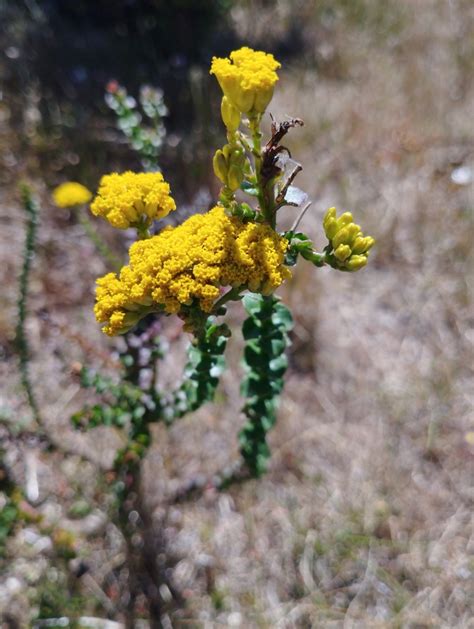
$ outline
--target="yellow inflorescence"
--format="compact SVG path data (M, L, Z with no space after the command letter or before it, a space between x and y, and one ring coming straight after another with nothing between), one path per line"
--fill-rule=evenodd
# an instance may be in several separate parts
M165 182L161 173L136 173L129 171L121 174L113 173L102 177L97 195L91 205L91 211L94 215L103 217L114 227L121 229L137 226L142 227L148 227L153 220L163 218L176 209L176 205L170 194L170 185Z
M215 75L224 94L241 113L263 113L271 100L275 83L279 80L276 71L281 65L272 55L261 51L255 51L248 47L244 47L239 50L231 52L230 58L213 58L210 73Z
M336 208L332 207L327 212L324 218L323 223L326 235L331 244L333 251L333 255L337 262L337 267L343 270L350 271L356 271L364 267L367 263L369 251L375 243L375 239L370 236L364 236L359 225L354 223L352 214L348 212L343 213L340 217L337 217Z
M224 286L245 287L268 295L292 274L283 264L288 242L266 224L250 222L246 223L235 217L228 217L221 206L216 206L206 214L193 216L176 228L168 227L152 238L135 242L130 249L130 264L122 268L118 277L111 273L99 279L97 285L95 313L98 323L105 323L104 332L110 336L126 332L147 310L161 308L167 313L183 313L183 306L198 305L202 311L210 313Z
M52 194L55 205L61 208L67 208L88 203L92 197L92 193L87 188L81 184L76 182L67 182L58 186L53 190Z

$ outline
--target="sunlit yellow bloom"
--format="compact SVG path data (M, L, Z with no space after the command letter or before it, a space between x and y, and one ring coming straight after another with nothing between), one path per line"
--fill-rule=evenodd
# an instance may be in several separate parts
M53 190L52 194L55 205L61 208L67 208L88 203L92 197L92 193L82 184L75 182L67 182L58 186Z
M224 94L235 107L242 113L263 113L271 100L273 95L274 86L278 79L276 70L282 66L272 55L261 51L255 51L248 47L244 47L239 50L230 53L230 59L213 57L210 73L215 75Z
M323 224L326 235L331 244L332 252L337 268L349 271L356 271L364 267L367 263L369 251L376 242L371 236L364 236L359 225L354 223L352 214L348 212L343 213L339 218L336 214L336 208L333 207L328 210L323 220Z
M266 224L251 222L245 223L235 217L226 216L224 208L217 206L205 214L192 216L178 227L167 227L154 237L134 243L129 250L130 264L121 269L119 276L111 273L97 280L95 314L98 322L106 324L103 329L107 335L121 334L131 328L146 311L163 309L167 314L176 313L185 317L185 308L196 304L203 312L210 313L223 287L245 287L268 295L292 274L284 265L284 254L289 243Z
M163 218L176 208L175 202L170 195L170 185L165 182L161 173L136 173L129 171L121 174L113 173L102 177L97 195L91 205L91 211L94 215L103 217L114 227L121 229L126 229L130 227L148 227L153 220Z

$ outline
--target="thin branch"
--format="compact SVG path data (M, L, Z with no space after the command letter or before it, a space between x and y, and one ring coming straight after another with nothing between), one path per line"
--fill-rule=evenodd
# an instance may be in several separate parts
M290 230L290 231L294 232L297 228L302 220L305 214L309 208L312 204L312 201L309 201L302 209L300 213L293 224Z

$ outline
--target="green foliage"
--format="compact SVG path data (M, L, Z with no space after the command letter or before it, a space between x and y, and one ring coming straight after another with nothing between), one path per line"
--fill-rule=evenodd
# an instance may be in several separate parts
M57 579L53 579L47 578L42 580L36 590L35 601L38 609L37 620L44 619L48 619L48 627L65 627L62 621L64 617L71 617L67 626L71 628L80 627L79 623L72 619L83 614L88 609L94 608L94 601L90 594L86 597L78 593L71 595L68 591L64 576L58 571L60 578L60 584ZM55 617L59 622L53 625Z
M10 477L8 471L3 462L4 450L0 450L0 495L2 499L3 505L0 509L0 557L4 555L7 538L11 535L14 530L16 524L21 518L20 510L18 506L19 498L21 498L21 492Z
M284 234L290 243L286 255L286 264L289 266L294 266L297 262L298 256L300 255L305 259L309 261L316 266L321 267L325 265L326 260L324 254L316 253L313 249L313 244L306 234L297 232L289 231Z
M80 373L80 382L83 387L93 389L99 395L101 402L84 408L71 418L77 428L92 428L102 425L116 427L127 431L129 444L118 456L117 465L131 457L135 459L143 456L150 442L149 424L153 422L164 421L168 424L212 400L222 372L224 368L224 353L230 332L226 324L217 325L210 317L204 325L203 331L194 344L188 347L188 357L183 374L183 381L174 392L168 395L156 388L154 380L147 389L139 385L141 378L139 360L140 351L145 344L150 350L150 343L146 336L128 335L127 349L120 356L124 371L123 376L117 384L112 378L83 366ZM146 366L155 365L163 355L158 337L154 336L151 341L153 346Z
M135 422L140 422L146 413L155 413L159 397L150 398L138 387L123 379L119 383L115 383L112 379L86 367L83 367L80 374L81 385L85 388L92 388L105 399L103 403L85 407L84 409L73 415L72 420L76 427L87 428L92 428L102 425L123 428Z
M0 509L0 555L3 555L5 551L6 540L13 531L16 523L18 520L20 515L18 507L13 500L7 498L3 508Z
M21 380L24 389L34 418L40 424L40 415L31 383L29 372L30 351L25 326L27 315L27 304L31 267L35 252L39 212L39 206L28 185L23 184L20 189L23 208L26 214L26 237L22 257L22 268L19 283L19 291L17 303L17 320L15 342L19 357Z
M158 158L161 152L166 134L166 130L163 123L163 118L169 113L164 103L162 90L143 85L140 91L140 104L144 115L148 118L150 126L143 125L143 116L138 109L137 101L127 93L126 89L115 81L111 81L107 86L106 103L115 113L117 117L117 126L123 133L132 149L140 155L143 167L147 170L159 170Z
M183 372L183 382L171 396L169 402L164 408L164 418L168 423L190 412L197 410L205 403L213 399L218 384L219 378L225 367L224 353L230 333L229 327L225 324L218 325L209 318L206 323L203 334L197 339L195 344L188 347L188 360Z
M259 478L266 470L270 452L266 438L267 433L275 425L278 399L284 384L283 378L288 365L285 351L289 344L288 332L292 329L293 323L290 311L273 296L264 297L257 294L248 294L243 299L244 307L249 316L245 321L242 328L245 341L244 362L246 373L241 389L246 401L243 410L248 420L239 434L242 455L252 475Z

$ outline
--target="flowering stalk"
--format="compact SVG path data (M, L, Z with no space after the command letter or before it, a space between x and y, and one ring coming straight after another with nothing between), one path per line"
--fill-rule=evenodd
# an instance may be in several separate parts
M291 119L279 124L273 121L271 138L262 146L261 120L272 97L280 64L269 54L244 48L231 54L229 59L213 59L211 69L222 89L221 115L226 129L227 143L214 154L213 163L215 174L223 184L219 204L206 213L193 216L177 227L168 227L151 237L152 224L177 208L161 173L115 173L102 177L97 195L91 205L91 211L119 229L135 227L138 239L129 250L130 263L117 274L109 273L97 281L96 318L108 335L124 334L152 314L177 314L184 322L184 329L195 336L183 383L171 397L152 390L153 409L137 410L143 447L136 446L135 423L130 426L129 439L134 448L144 452L149 442L148 422L164 419L169 422L196 408L212 397L222 365L222 355L230 332L225 324L217 324L208 317L225 315L225 303L241 300L245 290L255 294L252 298L244 297L244 304L250 316L246 322L244 334L262 333L262 337L246 336L245 357L249 371L243 389L247 399L244 409L249 421L240 436L243 456L251 472L258 475L264 470L268 453L265 434L275 421L276 401L282 387L291 314L273 296L274 290L292 275L289 269L301 257L317 267L328 265L338 270L356 271L365 264L374 239L364 236L348 212L337 218L335 209L329 210L323 222L329 242L322 253L316 252L307 235L294 229L280 234L277 230L277 213L285 207L298 206L306 195L292 184L302 166L293 161L287 171L288 151L280 142L292 128L303 125L301 120ZM242 192L250 197L249 203L239 200ZM98 419L102 411L95 410ZM256 197L257 207L251 206ZM248 128L249 136L241 127Z
M134 531L129 528L133 509L144 523L147 517L139 500L141 465L151 443L151 424L157 422L171 423L212 400L224 367L224 353L231 332L225 321L228 303L242 301L248 316L243 325L245 375L242 385L246 421L238 435L242 458L214 476L213 486L219 489L252 476L259 477L266 471L270 454L267 437L277 418L278 399L283 387L292 322L291 313L273 293L292 275L290 269L302 258L317 267L328 266L341 271L357 271L365 265L374 240L364 234L348 212L338 216L332 207L322 222L328 242L322 252L315 251L312 241L304 232L296 231L308 206L306 194L293 184L302 166L292 160L282 141L289 131L304 124L297 118L278 123L272 120L271 136L264 142L260 126L278 80L279 62L270 54L244 47L224 59L214 58L210 69L222 89L221 114L226 130L226 143L213 155L213 169L222 186L217 204L206 212L193 215L177 227L155 227L155 223L176 209L169 186L160 172L104 174L91 207L92 213L119 229L136 229L137 239L129 249L129 262L116 273L108 273L97 280L95 316L107 336L125 335L127 348L121 355L123 370L120 383L85 368L82 373L82 385L95 389L101 402L79 412L73 419L78 427L91 427L104 424L122 429L126 444L117 455L114 468L120 525L125 536L132 563ZM182 381L173 392L162 391L157 385L156 364L163 356L155 329L160 317L176 314L184 323L182 330L192 335ZM108 102L125 121L124 132L132 139L139 121L134 102L117 84L109 87ZM286 208L304 207L289 232L278 231L278 213ZM150 613L160 614L164 602L150 597ZM191 481L179 496L191 495L198 485ZM156 587L167 577L152 572ZM143 362L141 349L151 349L148 359ZM128 626L132 626L133 606L132 599ZM142 380L145 371L149 372L147 384ZM134 584L131 600L137 593Z

